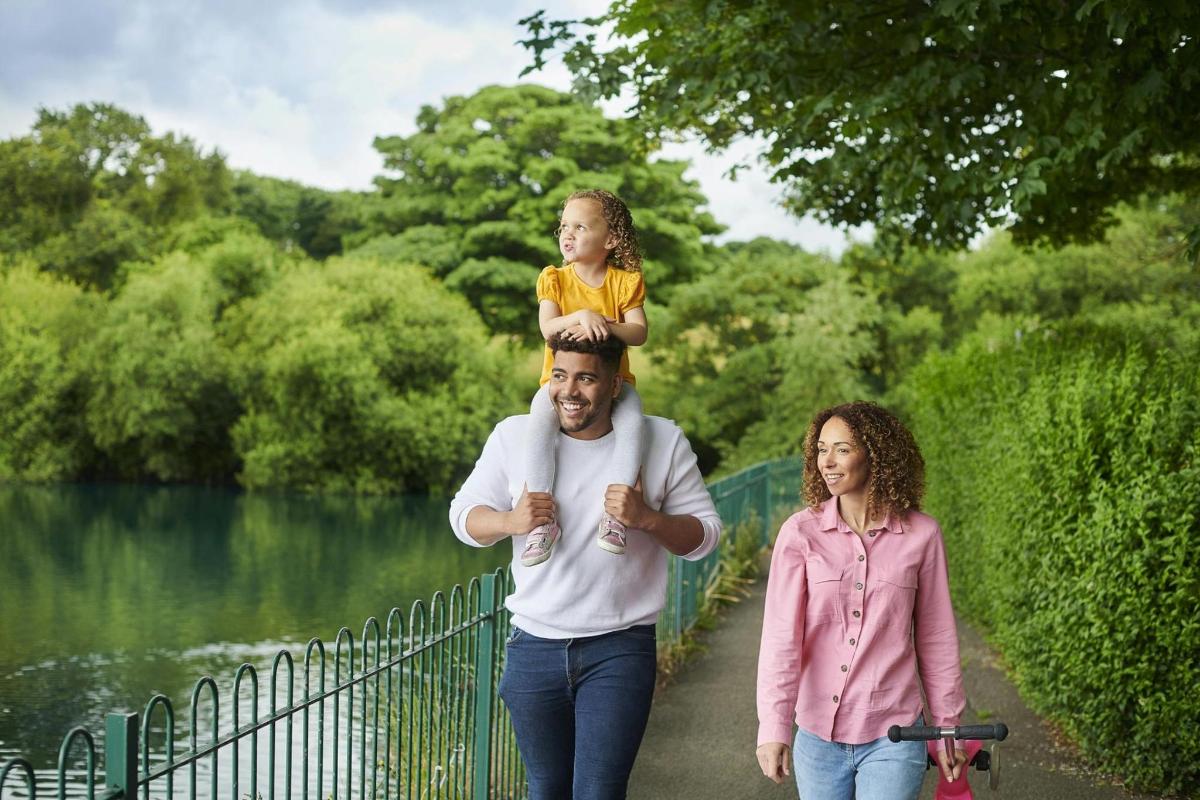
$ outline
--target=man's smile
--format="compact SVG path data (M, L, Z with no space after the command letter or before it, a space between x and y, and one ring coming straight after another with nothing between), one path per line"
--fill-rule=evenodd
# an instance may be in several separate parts
M580 415L588 405L583 399L572 398L570 399L559 399L558 404L563 413L570 417L574 417Z

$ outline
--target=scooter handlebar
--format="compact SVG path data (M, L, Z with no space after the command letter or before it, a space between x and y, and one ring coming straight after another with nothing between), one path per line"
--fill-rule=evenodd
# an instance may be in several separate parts
M950 727L922 726L909 726L905 727L894 725L889 728L887 735L892 742L909 741L926 741L944 738L981 740L986 739L1004 740L1008 734L1008 728L1003 722L989 725L973 725Z

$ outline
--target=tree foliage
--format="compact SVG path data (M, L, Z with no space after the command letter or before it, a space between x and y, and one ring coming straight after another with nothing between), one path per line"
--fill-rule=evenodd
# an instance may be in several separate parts
M491 347L483 324L462 298L442 287L423 270L412 265L382 264L366 258L342 257L288 271L266 292L230 312L227 333L237 364L236 388L247 412L235 424L232 435L243 464L240 480L247 487L288 486L311 490L376 493L449 487L451 480L470 465L495 421L521 408L509 377L513 365L508 352Z
M343 252L343 240L361 229L361 210L364 203L362 195L349 191L333 192L287 180L256 175L245 171L239 171L233 176L231 209L233 214L253 222L262 235L289 248L298 247L313 258L320 260Z
M110 104L80 104L63 113L42 108L30 134L0 143L0 253L27 253L43 268L87 285L108 289L121 262L149 258L158 251L157 238L168 226L214 210L223 210L229 202L229 175L222 156L215 152L204 155L189 138L173 135L153 136L145 120Z
M654 369L646 390L649 413L663 413L680 421L703 457L704 467L711 468L719 461L722 472L799 451L808 419L823 405L869 394L861 366L871 355L880 309L874 296L849 280L848 275L825 257L811 255L784 243L763 239L725 246L722 260L712 273L678 291L670 307L655 315Z
M196 481L224 481L234 472L234 458L228 432L241 411L231 388L229 356L217 340L217 318L223 295L221 284L200 260L178 251L132 273L112 301L93 341L86 348L91 387L86 416L91 439L105 457L105 471L127 480Z
M48 481L69 479L80 473L90 461L91 449L82 414L88 393L87 373L79 352L91 338L99 321L100 298L60 279L38 272L32 264L26 264L0 273L0 480Z
M719 226L702 208L706 201L694 182L683 179L686 162L647 159L647 146L632 123L605 118L600 110L547 87L487 87L468 97L449 97L441 108L425 106L418 116L416 134L376 139L388 175L376 178L380 196L369 204L367 228L355 238L358 244L379 235L392 237L385 249L431 267L465 294L493 330L538 340L533 289L539 269L561 259L553 233L565 198L576 189L603 188L615 192L631 206L646 256L646 278L652 296L662 299L701 272L705 261L701 235L719 232Z
M983 229L1008 224L1017 242L1094 240L1114 221L1109 210L1146 192L1200 191L1200 142L1194 134L1200 98L1200 5L1184 2L1148 3L1131 0L1048 3L1041 0L940 0L906 5L878 0L856 3L780 3L773 0L617 0L603 17L580 21L548 21L542 12L525 19L535 68L544 65L547 52L561 46L579 91L604 98L632 92L630 115L654 133L690 132L721 149L740 137L763 137L762 155L777 180L789 186L791 206L837 224L873 223L885 238L962 248ZM599 46L596 31L614 29L615 44ZM1200 226L1192 229L1193 251L1200 254Z

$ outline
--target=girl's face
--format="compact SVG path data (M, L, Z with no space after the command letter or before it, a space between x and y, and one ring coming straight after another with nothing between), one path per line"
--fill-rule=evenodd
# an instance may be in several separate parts
M590 199L580 198L567 202L562 215L558 235L560 251L565 261L578 263L589 266L598 266L605 263L609 254L616 244L612 233L602 214L600 202Z
M830 492L834 497L865 491L868 485L869 473L866 453L856 442L853 432L844 420L834 415L823 426L819 435L816 464Z

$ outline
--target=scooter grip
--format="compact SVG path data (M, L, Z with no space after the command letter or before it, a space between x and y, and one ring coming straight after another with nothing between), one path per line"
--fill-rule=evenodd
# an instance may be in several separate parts
M997 741L1002 741L1008 736L1008 727L1003 723L998 723L991 725L975 725L959 726L956 730L956 738L963 739L994 739Z
M892 725L889 729L887 734L890 741L894 742L907 741L925 741L939 738L938 734L939 728L930 726L915 726L903 727L896 725Z

